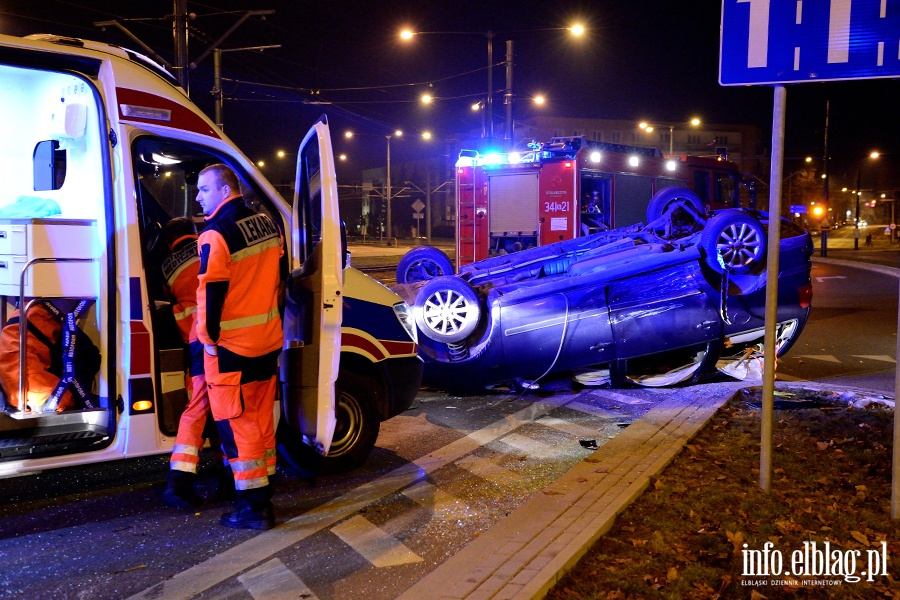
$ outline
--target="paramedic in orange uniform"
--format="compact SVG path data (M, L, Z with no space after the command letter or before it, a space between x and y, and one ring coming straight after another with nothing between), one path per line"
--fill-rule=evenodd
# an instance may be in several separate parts
M51 350L54 344L62 334L62 323L39 302L32 305L28 313L28 323L26 341L26 358L25 362L27 387L26 394L28 411L41 412L46 402L59 385L61 372L57 374L52 366L54 359ZM13 406L19 407L19 311L16 310L0 333L0 383L6 393L7 401ZM66 389L61 396L55 412L62 412L76 406L71 389Z
M163 494L163 500L166 505L178 508L194 509L203 502L194 489L206 424L209 417L209 401L203 361L203 345L197 338L195 317L198 276L200 266L196 228L192 220L184 217L173 218L165 225L165 237L172 254L162 263L162 270L169 292L174 299L173 313L183 341L188 347L190 360L189 369L190 379L187 387L190 399L180 418L175 445L170 461L170 469L167 487ZM218 449L220 445L217 435L212 437L211 445ZM230 479L223 474L219 484Z
M234 528L267 529L275 526L269 475L274 473L275 444L273 416L277 362L283 343L283 329L278 304L280 281L280 259L283 253L282 237L270 219L248 207L243 200L237 175L222 163L203 168L198 177L198 200L206 216L206 226L199 238L200 265L197 298L197 334L204 347L204 356L211 410L233 472L237 494L236 510L221 516L220 524Z

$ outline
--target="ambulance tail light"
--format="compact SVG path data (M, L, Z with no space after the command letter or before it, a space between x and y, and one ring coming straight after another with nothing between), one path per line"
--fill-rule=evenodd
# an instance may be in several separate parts
M799 302L801 308L808 308L811 306L812 294L812 287L811 283L806 283L808 284L803 285L798 288Z
M132 406L131 414L147 412L151 411L153 407L153 402L149 400L138 400L133 403Z
M418 342L416 325L413 316L407 303L405 302L401 302L393 305L393 309L398 319L413 341L417 344Z

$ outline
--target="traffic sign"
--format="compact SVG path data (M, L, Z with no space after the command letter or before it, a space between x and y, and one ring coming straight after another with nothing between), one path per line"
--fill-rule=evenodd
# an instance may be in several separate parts
M792 0L723 0L721 29L719 82L723 85L771 84L832 80L885 78L900 76L900 54L897 47L900 34L900 0L822 0L803 2Z
M416 199L411 205L415 213L421 213L422 209L425 208L425 204L419 199Z

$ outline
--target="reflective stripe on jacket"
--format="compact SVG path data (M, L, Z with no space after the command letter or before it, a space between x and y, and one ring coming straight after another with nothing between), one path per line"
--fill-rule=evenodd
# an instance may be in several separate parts
M265 215L254 211L245 205L241 196L222 203L206 220L208 224L199 237L200 264L197 297L197 337L205 344L217 344L241 356L255 357L280 349L283 343L283 331L278 305L280 281L280 259L283 253L282 237L270 219Z

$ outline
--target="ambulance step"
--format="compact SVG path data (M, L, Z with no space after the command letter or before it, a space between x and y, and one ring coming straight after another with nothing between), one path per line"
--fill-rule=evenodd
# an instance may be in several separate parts
M0 413L0 458L48 456L88 448L109 437L109 433L105 424L106 410L72 412L57 415L51 414L29 419L14 419L7 413Z

